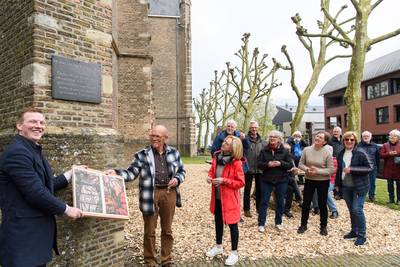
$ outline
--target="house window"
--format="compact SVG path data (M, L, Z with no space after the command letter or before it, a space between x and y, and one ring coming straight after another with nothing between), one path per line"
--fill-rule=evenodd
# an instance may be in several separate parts
M389 81L387 80L385 81L370 85L367 86L367 92L366 96L367 100L385 96L388 96L390 92L389 89Z
M332 97L328 97L326 98L326 102L327 108L333 107L340 106L344 105L344 100L343 96L336 96Z
M332 117L328 117L327 122L328 120L329 125L327 126L331 129L337 126L341 127L341 117L339 116L334 116Z
M389 121L389 111L388 107L384 107L380 108L377 108L376 111L376 120L377 124L381 124L388 123Z
M395 105L397 106L394 106L395 122L400 122L400 105Z
M395 94L400 93L400 79L393 79L393 84L392 82L393 88L393 94Z

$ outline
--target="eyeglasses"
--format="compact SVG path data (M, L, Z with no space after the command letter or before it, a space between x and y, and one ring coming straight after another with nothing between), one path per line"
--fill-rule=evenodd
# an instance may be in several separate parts
M354 142L355 140L356 139L354 139L347 138L343 140L347 141Z
M150 134L150 137L156 139L160 139L166 136L160 135L156 135Z
M269 136L269 138L278 138L278 136Z

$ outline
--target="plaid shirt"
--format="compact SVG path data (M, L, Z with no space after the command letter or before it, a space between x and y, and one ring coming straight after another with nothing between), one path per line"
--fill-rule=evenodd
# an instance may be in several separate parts
M139 207L143 214L147 215L151 215L155 213L154 200L155 167L154 156L151 146L148 146L135 154L132 162L130 166L127 170L121 169L116 170L117 174L121 175L127 182L132 181L138 177L139 177ZM169 177L175 177L178 181L178 185L175 189L177 194L176 205L177 207L181 207L181 199L179 189L179 185L184 181L186 172L180 157L179 153L175 148L165 145L165 150Z

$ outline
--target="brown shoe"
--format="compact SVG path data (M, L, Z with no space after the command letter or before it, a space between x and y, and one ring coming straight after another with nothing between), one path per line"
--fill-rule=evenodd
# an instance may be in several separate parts
M247 217L252 217L252 215L250 211L244 211L244 216Z

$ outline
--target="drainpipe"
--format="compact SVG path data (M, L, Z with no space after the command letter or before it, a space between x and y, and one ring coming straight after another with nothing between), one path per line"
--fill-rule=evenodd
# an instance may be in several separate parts
M180 18L176 18L176 147L179 151L179 101L179 97L180 77L180 44L179 40L180 38L180 32L179 34L181 24L180 23Z

